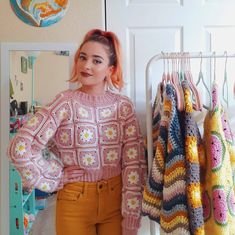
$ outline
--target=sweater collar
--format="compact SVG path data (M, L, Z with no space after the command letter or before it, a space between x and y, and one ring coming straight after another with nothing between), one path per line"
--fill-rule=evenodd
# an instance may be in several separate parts
M104 94L100 95L94 95L88 94L78 90L75 91L75 96L79 101L80 102L85 105L92 106L101 106L113 104L117 99L118 94L112 93L114 92L106 91Z

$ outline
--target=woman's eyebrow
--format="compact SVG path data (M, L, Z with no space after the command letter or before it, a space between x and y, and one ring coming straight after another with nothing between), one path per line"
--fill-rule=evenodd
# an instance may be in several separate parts
M97 55L93 55L93 57L102 59L103 60L105 59L101 56Z

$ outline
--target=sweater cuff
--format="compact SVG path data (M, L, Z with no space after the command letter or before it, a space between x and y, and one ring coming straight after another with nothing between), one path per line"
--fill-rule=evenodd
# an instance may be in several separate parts
M126 228L122 228L122 235L137 235L138 229L130 230Z
M124 230L125 229L129 231L130 230L135 230L137 231L140 226L140 218L138 217L130 216L126 216L128 217L124 217L122 222L122 226Z
M64 174L64 172L62 172L62 176L60 181L57 187L57 190L59 190L63 188L65 183Z

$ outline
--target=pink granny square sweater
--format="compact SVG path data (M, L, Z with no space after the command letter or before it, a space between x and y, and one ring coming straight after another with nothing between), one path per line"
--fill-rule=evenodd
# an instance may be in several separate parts
M146 164L144 153L143 143L138 123L132 103L127 97L108 91L103 95L90 95L79 91L68 90L61 93L47 106L39 110L19 131L11 141L8 150L8 154L13 164L22 176L23 186L29 189L35 187L43 191L52 192L61 188L66 181L63 172L63 167L77 165L86 171L77 181L94 182L111 178L122 174L123 182L122 210L123 220L122 225L124 229L137 231L140 223L140 217L143 185L146 172ZM45 146L49 147L50 151L54 153L57 159L48 160L42 157L42 150Z

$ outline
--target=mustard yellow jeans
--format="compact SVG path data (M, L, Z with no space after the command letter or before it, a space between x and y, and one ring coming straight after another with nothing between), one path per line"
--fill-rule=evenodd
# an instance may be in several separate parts
M104 181L94 182L79 182L66 184L64 188L58 191L56 210L56 231L57 235L122 235L121 223L122 219L121 210L121 194L122 186L121 175Z

